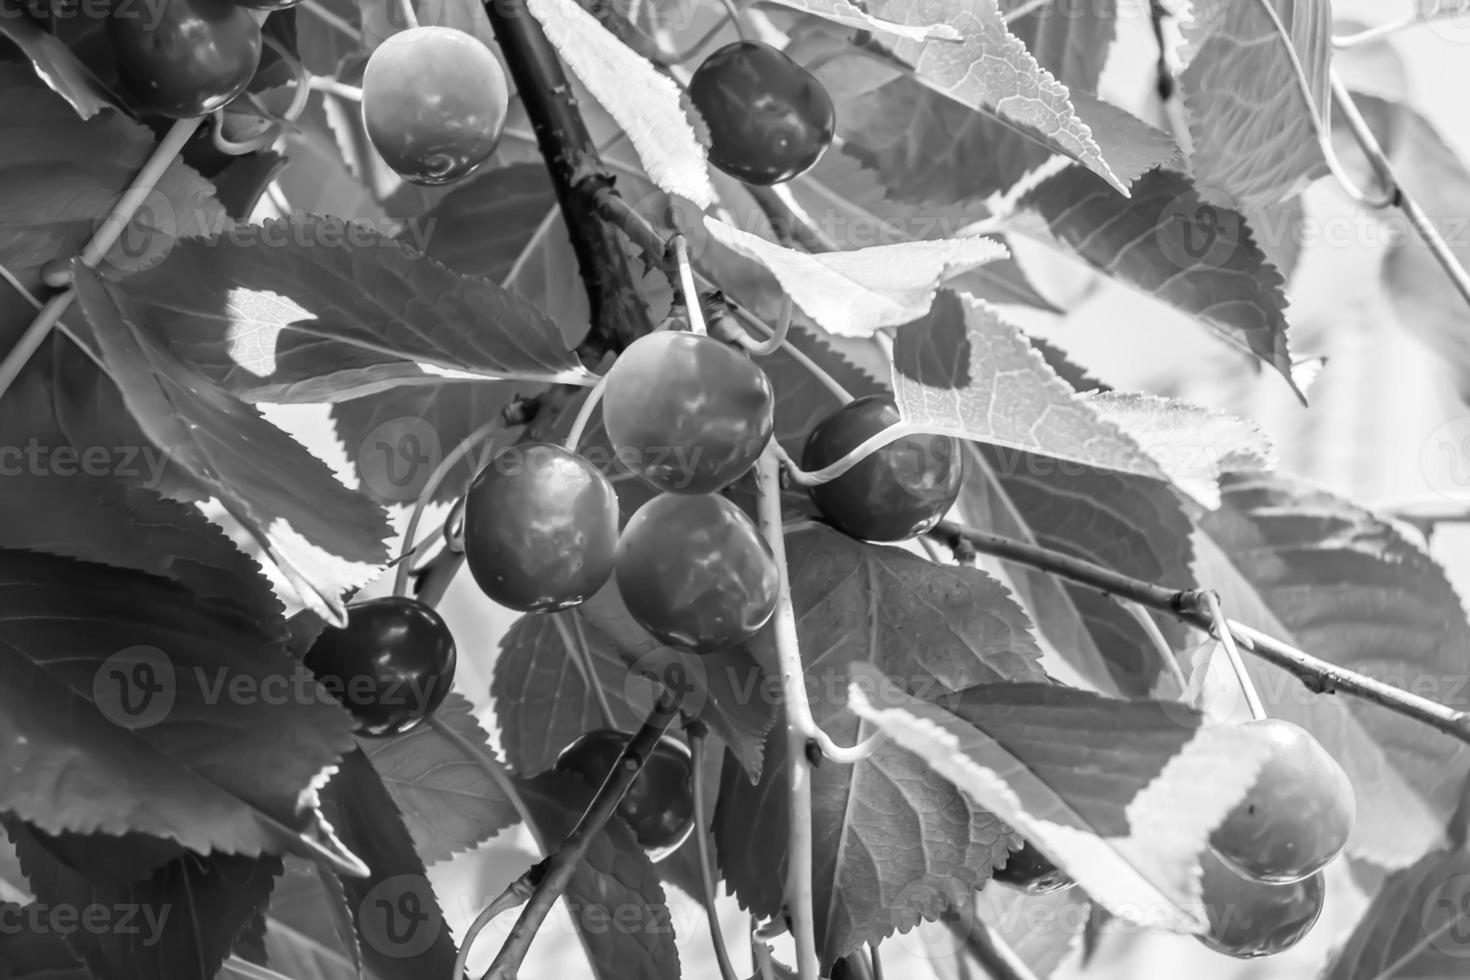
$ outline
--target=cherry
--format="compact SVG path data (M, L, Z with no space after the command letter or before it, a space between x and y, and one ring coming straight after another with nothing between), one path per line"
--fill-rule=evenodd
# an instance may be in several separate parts
M607 374L602 410L605 427L619 461L661 490L690 494L710 493L727 486L751 467L772 437L774 396L770 380L747 356L710 337L679 331L661 331L642 336L623 351Z
M1076 883L1028 840L1019 849L1011 852L1005 865L993 872L993 880L1033 895L1050 894L1073 887Z
M1201 856L1202 878L1202 899L1207 914L1208 928L1198 939L1208 947L1237 958L1250 958L1273 955L1293 946L1311 930L1321 914L1325 895L1324 879L1320 872L1297 882L1280 884L1257 881L1238 874L1207 848Z
M749 184L772 185L789 180L813 168L833 140L836 113L829 93L811 73L778 49L763 43L739 40L716 51L696 69L689 86L689 96L708 126L710 137L709 159L718 169Z
M1298 881L1319 871L1337 857L1345 847L1355 819L1355 792L1344 770L1311 734L1289 721L1266 719L1245 725L1270 745L1269 755L1252 788L1211 836L1211 845L1222 859L1242 874L1264 881L1279 883Z
M633 618L660 640L705 654L735 646L754 635L772 615L777 601L779 577L772 553L753 522L731 501L716 495L683 495L664 493L645 504L630 518L620 541L615 572L619 592Z
M631 828L638 842L655 862L675 852L693 828L693 772L691 751L679 740L666 734L662 736L619 804L616 812ZM559 754L554 768L578 776L595 788L600 787L616 763L633 734L611 729L599 729L579 736Z
M824 519L845 533L862 540L899 541L924 533L934 526L954 504L963 480L963 461L960 441L952 437L918 434L903 437L874 453L836 479L810 489L810 495ZM814 471L835 462L870 437L901 419L891 398L875 394L855 400L815 426L807 439L801 468Z
M115 54L118 74L141 112L181 119L202 116L226 105L246 88L259 66L262 48L261 32L251 12L229 0L166 0L157 8L128 4L117 5L107 22L108 37Z
M357 721L357 734L378 737L400 734L418 726L440 706L451 688L457 660L455 642L446 624L433 608L407 596L388 596L349 605L346 628L329 627L320 634L303 660L325 689L345 705Z
M410 182L428 185L444 184L466 177L490 157L500 138L508 111L508 82L496 57L478 38L458 29L432 26L409 28L390 37L373 52L366 66L362 86L362 116L372 143L389 167Z
M528 443L510 447L496 456L474 479L466 497L464 513L464 551L470 571L482 591L497 603L519 611L548 612L568 608L584 601L604 585L612 574L618 541L618 501L611 483L585 458L549 443Z

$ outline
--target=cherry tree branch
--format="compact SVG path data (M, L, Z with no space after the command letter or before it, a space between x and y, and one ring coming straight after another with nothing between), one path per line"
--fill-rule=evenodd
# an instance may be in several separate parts
M974 550L1030 567L1171 616L1212 634L1214 625L1205 591L1172 589L1134 578L1063 553L952 522L942 522L932 533L952 544L959 543ZM1233 620L1225 620L1238 647L1296 676L1312 691L1323 694L1341 692L1381 706L1470 744L1470 712L1460 711L1338 665L1316 658L1278 639Z
M482 980L516 980L521 965L534 937L557 900L561 897L595 838L604 828L678 712L679 694L665 690L639 730L626 745L590 804L557 851L527 871L526 876L534 881L534 889L519 918Z
M650 329L648 309L634 287L637 279L613 227L599 216L599 195L613 185L579 109L576 96L551 43L523 0L492 0L484 6L549 171L578 262L592 314L592 331L583 346L584 358L595 363L607 350L619 350Z

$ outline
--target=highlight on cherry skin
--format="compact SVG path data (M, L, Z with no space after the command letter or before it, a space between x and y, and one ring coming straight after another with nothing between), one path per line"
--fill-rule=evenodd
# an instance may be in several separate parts
M601 407L606 431L620 461L657 489L674 493L699 494L720 490L749 470L769 442L774 428L774 389L763 371L747 355L713 338L682 331L664 330L645 335L628 346L609 369Z
M928 434L906 435L868 456L836 479L809 488L809 494L824 519L846 534L859 539L888 542L904 540L926 532L939 522L957 500L964 476L962 445L953 437ZM894 402L886 396L875 395L856 399L816 425L808 436L801 463L803 470L813 471L835 463L869 438L901 420Z
M1296 882L1279 884L1255 880L1241 875L1224 863L1209 847L1200 855L1202 896L1208 922L1208 930L1195 938L1210 948L1230 956L1244 959L1274 955L1292 947L1310 932L1320 916L1325 898L1324 878L1321 871Z
M1020 849L1011 851L1004 866L993 870L992 876L995 881L1032 895L1050 894L1072 888L1076 883L1066 872L1061 870L1028 839Z
M782 51L758 41L737 41L715 51L697 68L689 84L689 97L707 124L710 136L709 160L716 168L748 184L770 186L794 179L815 166L832 142L835 131L835 107L822 82Z
M464 501L464 550L467 564L478 586L490 599L509 608L529 612L553 612L581 604L603 586L612 575L618 542L618 499L610 481L589 460L558 445L535 442L508 447L491 460L474 479Z
M771 618L777 604L780 577L771 549L749 517L727 498L713 494L695 495L664 493L642 506L626 524L619 544L615 574L618 590L631 616L659 640L703 654L725 650L749 639Z
M388 37L371 55L365 69L362 86L362 115L370 140L387 165L406 180L423 185L447 184L467 177L489 159L500 140L509 108L509 84L498 60L486 45L467 32L447 27L428 26L410 28Z
M1311 734L1293 723L1277 719L1261 719L1242 726L1261 737L1271 749L1254 785L1210 837L1211 846L1221 859L1242 874L1265 882L1283 883L1301 880L1323 869L1342 852L1351 833L1356 813L1355 793L1346 772Z
M262 34L251 11L231 0L167 0L155 11L141 4L117 4L107 20L107 35L121 81L141 113L179 119L194 118L224 107L246 89L259 67L262 50Z
M616 812L629 826L651 860L657 862L676 851L688 837L694 825L692 754L684 742L666 733L661 737L619 804ZM594 789L600 788L633 734L612 729L598 729L579 736L559 754L554 769L578 776Z
M452 685L457 661L455 641L443 619L432 607L407 596L389 596L350 604L345 628L326 627L305 654L304 663L328 692L338 698L355 718L357 734L377 738L398 735L418 727L442 704Z

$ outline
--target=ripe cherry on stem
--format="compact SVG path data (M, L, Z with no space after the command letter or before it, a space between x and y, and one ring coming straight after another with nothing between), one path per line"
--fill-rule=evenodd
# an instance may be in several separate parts
M456 647L448 627L432 607L407 596L390 596L350 604L346 628L326 627L305 655L305 664L329 692L343 702L356 721L358 734L379 737L401 734L418 726L436 710L451 689L457 660Z
M1321 913L1325 896L1323 876L1320 872L1291 884L1276 884L1254 880L1240 875L1228 866L1207 847L1201 855L1201 897L1208 919L1208 931L1196 937L1206 946L1236 958L1251 958L1273 955L1294 946L1313 928Z
M119 4L111 13L106 25L119 76L141 112L180 119L202 116L226 105L247 87L259 66L262 49L261 31L251 11L229 0L167 0L154 12L141 5Z
M993 871L993 880L1033 895L1049 894L1073 887L1076 882L1058 867L1027 839L1020 849L1011 852L1004 866Z
M705 654L732 647L750 638L771 618L777 602L780 576L770 549L753 522L735 504L717 494L687 495L664 493L645 504L629 520L619 545L615 575L620 595L634 619L658 639Z
M445 27L413 27L391 36L372 53L365 69L362 88L362 115L370 140L387 165L410 182L428 185L447 184L468 176L491 156L500 138L508 112L509 84L497 59L485 44L467 32Z
M809 487L809 493L823 517L840 530L856 538L877 541L901 541L930 530L954 504L963 481L963 459L960 442L952 437L920 433L903 436L867 456L835 479ZM821 422L810 432L802 458L802 467L808 471L821 469L843 458L868 439L900 421L898 410L887 396L875 395L855 400Z
M1210 837L1211 846L1228 865L1245 875L1263 881L1284 883L1301 880L1321 870L1343 851L1354 824L1356 795L1345 771L1310 733L1293 723L1277 719L1263 719L1243 725L1268 743L1270 752L1253 786Z
M580 604L602 587L612 574L618 542L618 501L610 481L588 460L560 446L547 443L525 443L503 450L476 476L466 496L464 508L464 552L475 582L494 601L519 611L552 612Z

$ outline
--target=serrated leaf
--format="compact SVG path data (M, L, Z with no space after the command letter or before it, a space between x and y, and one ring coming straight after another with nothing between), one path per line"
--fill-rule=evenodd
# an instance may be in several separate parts
M197 509L108 477L88 475L85 454L53 447L41 460L45 469L26 468L0 481L0 511L28 514L28 519L0 524L0 548L32 550L140 571L169 579L191 590L197 598L243 618L248 628L273 638L285 637L284 610L256 562L240 551L229 538ZM109 453L105 465L117 476L127 476L126 468L151 468L140 446L138 452ZM73 476L68 461L80 471Z
M69 103L48 88L25 64L0 63L0 181L7 190L0 202L0 263L28 292L41 295L40 269L46 262L80 252L151 153L155 142L150 130L114 112L83 120ZM111 277L158 262L180 235L201 234L216 227L224 215L208 183L177 159L167 169L98 268ZM0 347L7 348L35 311L16 301L0 311Z
M981 236L928 241L913 241L846 251L811 254L788 249L733 227L711 216L704 224L717 241L768 268L796 304L823 329L840 336L866 337L885 327L893 327L917 318L928 310L936 291L947 278L1009 255L1002 245Z
M4 34L26 55L39 78L70 104L80 118L85 120L113 106L111 95L62 41L42 30L41 26L29 17L19 0L4 0L0 5L0 34Z
M0 806L48 831L121 834L136 831L174 840L202 854L215 849L250 855L298 848L297 835L313 830L309 790L323 769L352 744L350 717L321 694L308 674L275 640L225 620L173 582L132 571L33 553L0 550L0 607L13 611L0 624L0 653L7 682L0 687L1 750L9 777L0 787Z
M880 33L919 42L931 39L951 41L961 40L960 32L942 21L926 25L911 25L899 24L874 17L846 0L772 0L777 4L848 27Z
M968 523L1014 538L1029 541L1146 580L1184 589L1195 586L1190 539L1192 526L1175 491L1157 481L993 446L973 445L973 463L960 501ZM1007 571L1041 632L1067 662L1100 691L1137 697L1152 693L1165 666L1135 619L1112 599L1021 565L1007 564ZM1183 643L1184 628L1170 619L1156 624L1176 646Z
M456 740L488 748L488 737L474 717L472 705L462 696L452 692L435 712L433 726L422 726L389 740L363 739L360 744L400 810L422 860L431 864L475 847L519 820L515 806L475 760L466 756ZM456 738L445 737L438 727L448 727Z
M681 975L672 919L654 868L626 825L614 818L598 833L563 894L596 980L677 980ZM522 796L535 821L537 834L547 847L554 847L568 835L595 792L580 779L552 771L528 780L517 780Z
M1470 691L1465 690L1465 664L1470 661L1470 627L1459 598L1439 565L1392 527L1342 499L1280 477L1242 476L1223 481L1223 507L1204 518L1196 545L1200 581L1219 591L1230 616L1335 663L1382 679L1462 710L1470 709ZM1470 748L1406 718L1354 698L1311 694L1293 677L1252 657L1245 662L1269 714L1307 727L1345 768L1358 792L1357 817L1349 853L1389 868L1407 867L1441 842L1470 766Z
M875 171L891 197L909 203L947 206L969 204L1011 189L1029 173L1053 158L1055 149L993 111L976 111L903 77L843 106L844 149ZM1118 177L1130 184L1149 169L1178 162L1180 150L1170 137L1131 114L1081 91L1071 94L1078 117L1088 124Z
M364 961L381 980L422 980L428 976L453 978L456 948L433 888L398 809L371 762L361 750L345 754L336 773L322 789L323 813L345 845L362 858L371 871L367 878L339 877L355 920Z
M1331 9L1329 0L1195 0L1190 18L1182 22L1185 68L1178 76L1192 136L1191 169L1205 199L1233 207L1264 208L1290 198L1328 170L1318 140L1318 125L1324 125L1330 109Z
M558 53L573 72L626 133L649 177L664 191L684 197L704 209L716 200L705 161L705 154L682 107L679 87L618 39L572 0L528 0L527 9L541 24Z
M925 315L899 328L895 341L892 384L902 419L923 429L1106 469L1164 480L1165 472L1129 435L1103 418L1061 380L1017 328L1008 323L988 304L941 290Z
M793 533L788 540L791 584L808 691L815 720L840 744L855 744L873 731L845 708L845 691L852 664L873 659L909 690L939 696L976 683L1044 679L1026 617L1000 584L976 569L936 565L898 549L861 544L826 528ZM1008 852L1009 831L994 816L970 805L957 791L907 753L887 745L853 766L825 764L813 769L814 891L818 945L823 963L966 902ZM762 780L753 787L731 767L725 768L715 826L720 866L740 901L758 915L775 915L781 909L787 823L788 759L784 729L768 738Z
M1007 29L1024 43L1034 57L1075 95L1078 91L1095 93L1118 32L1119 11L1116 0L1095 0L1084 5L1072 3L1065 6L1047 4L1035 10L1017 16L1030 0L1002 0L1000 7L1007 17ZM1128 7L1121 16L1133 16L1137 12Z
M125 403L145 433L210 496L217 497L257 540L270 546L272 556L307 603L340 613L340 591L362 584L383 557L388 526L382 509L341 485L326 466L285 433L264 420L257 410L219 389L157 345L140 327L131 311L120 308L97 277L78 264L73 275L81 303Z
M1287 344L1286 299L1282 277L1259 250L1244 217L1237 212L1203 202L1198 186L1185 176L1168 170L1155 170L1136 183L1132 199L1123 201L1086 172L1071 167L1028 192L1019 206L1034 212L1044 222L1017 221L1014 230L1068 248L1096 269L1199 320L1227 342L1260 358L1291 381L1291 359Z
M1220 505L1219 479L1227 472L1257 472L1274 468L1276 451L1268 437L1254 422L1187 402L1139 393L1101 392L1082 395L1082 399L1100 417L1129 435L1168 473L1174 484L1209 510Z
M553 323L525 300L485 279L459 275L371 229L335 218L300 215L240 228L207 242L191 242L174 252L167 264L109 288L116 302L127 304L137 320L168 350L241 398L278 402L318 402L365 394L396 384L439 380L516 378L577 383L588 377Z
M987 684L939 700L944 707L906 694L873 666L854 667L848 702L852 709L1016 828L1057 862L1095 901L1129 921L1177 932L1201 933L1207 926L1200 900L1198 858L1210 834L1252 786L1270 748L1245 728L1203 727L1200 713L1177 703L1114 700L1054 684Z
M94 975L112 980L147 980L175 976L212 976L233 947L235 936L268 897L273 880L282 865L279 858L216 853L178 858L152 873L147 879L127 885L100 885L55 860L33 837L22 832L16 841L22 865L40 903L53 909L70 909L79 914L101 907L110 913L109 921L99 928L92 920L65 935L67 944L84 959Z
M1470 852L1459 850L1430 852L1413 865L1389 876L1350 935L1334 955L1320 980L1447 980L1462 975L1470 951Z
M916 68L916 78L934 90L976 110L992 109L1039 136L1062 153L1085 165L1126 195L1129 188L1105 159L1089 126L1079 118L1069 98L1068 89L1037 63L1020 40L1008 32L995 0L944 0L940 4L911 0L879 0L869 6L873 15L904 24L957 23L966 25L966 37L961 43L899 41L893 46L896 55Z
M507 762L516 773L531 776L551 768L561 750L583 733L607 726L592 689L566 645L577 642L572 612L549 615L528 614L517 620L500 640L501 652L496 661L490 690ZM615 647L589 625L583 625L588 657L597 675L591 682L601 687L615 716L613 727L635 732L652 702L634 711L625 695L630 670Z
M289 859L271 894L265 940L268 963L295 980L362 980L361 950L342 883L328 868L296 859Z

